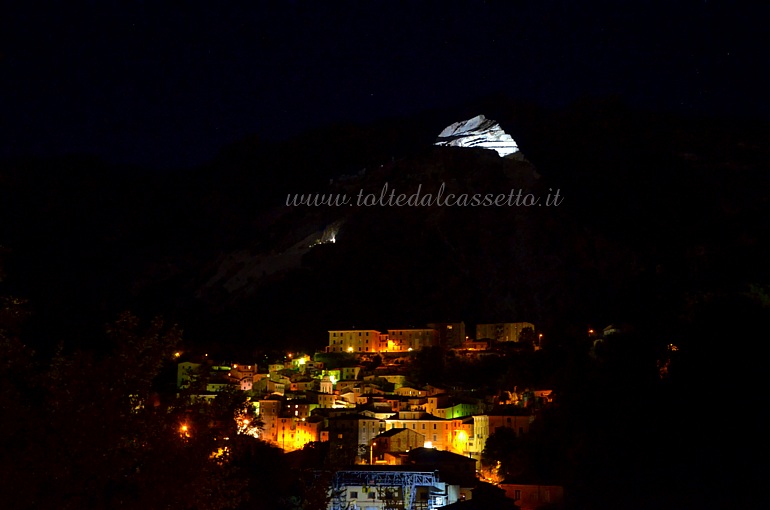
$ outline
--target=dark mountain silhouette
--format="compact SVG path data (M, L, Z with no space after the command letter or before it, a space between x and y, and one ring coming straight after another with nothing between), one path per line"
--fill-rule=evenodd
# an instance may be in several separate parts
M684 327L693 304L713 293L732 292L767 283L768 126L760 122L685 118L633 111L616 101L586 102L555 112L493 98L478 104L365 126L333 126L277 145L247 139L224 149L213 162L191 171L160 173L117 167L89 157L7 160L0 168L0 246L2 293L28 297L34 312L30 335L42 345L87 343L90 333L126 307L144 315L164 314L182 324L187 342L247 353L262 346L322 347L326 329L348 327L389 328L438 321L529 321L560 342L582 337L586 327L626 322L648 331L673 333ZM564 202L558 207L286 207L288 193L379 193L385 183L397 193L435 193L443 182L447 193L506 193L515 188L542 197L558 189ZM497 120L518 143L525 158L500 158L492 151L431 146L437 134L447 125L481 113ZM333 230L336 242L309 246L324 236Z

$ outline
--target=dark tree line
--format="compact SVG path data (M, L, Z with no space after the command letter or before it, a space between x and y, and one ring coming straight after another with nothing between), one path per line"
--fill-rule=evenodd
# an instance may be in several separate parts
M298 508L291 496L310 501L312 495L302 495L305 489L325 494L316 484L302 482L299 472L291 471L281 451L248 435L238 434L235 417L253 412L241 392L222 392L209 404L169 389L162 377L175 373L174 350L181 340L181 330L158 319L146 323L127 312L106 327L101 351L71 350L61 345L53 357L40 356L25 345L23 331L28 315L26 301L5 297L0 304L0 407L4 413L0 425L0 486L4 508L83 508L264 509Z

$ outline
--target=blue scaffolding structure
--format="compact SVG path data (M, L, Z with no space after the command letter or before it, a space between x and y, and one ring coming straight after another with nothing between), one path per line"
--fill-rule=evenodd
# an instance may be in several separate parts
M346 487L359 486L373 489L402 488L404 497L402 509L407 510L415 510L417 502L415 500L418 487L428 487L435 488L439 482L438 472L401 471L346 470L336 472L332 484L332 510L346 510L348 504ZM431 491L427 503L427 510L434 510L436 493Z

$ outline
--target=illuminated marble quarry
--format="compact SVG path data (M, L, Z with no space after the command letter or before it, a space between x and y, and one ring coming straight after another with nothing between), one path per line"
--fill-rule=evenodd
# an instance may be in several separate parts
M496 121L488 119L483 115L479 115L470 119L452 124L444 129L439 135L435 145L443 146L478 147L497 151L501 158L519 151L517 144L509 134L505 133Z

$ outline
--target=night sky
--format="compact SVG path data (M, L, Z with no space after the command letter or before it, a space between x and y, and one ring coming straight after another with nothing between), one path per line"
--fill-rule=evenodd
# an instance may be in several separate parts
M304 131L337 123L363 123L460 106L496 94L554 109L584 98L615 97L638 109L720 117L768 117L770 110L763 94L770 89L766 36L770 7L722 2L582 2L258 2L227 8L194 2L22 2L0 11L0 157L96 154L110 162L166 169L206 164L226 145L252 135L268 141L287 139Z

